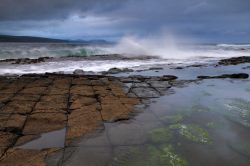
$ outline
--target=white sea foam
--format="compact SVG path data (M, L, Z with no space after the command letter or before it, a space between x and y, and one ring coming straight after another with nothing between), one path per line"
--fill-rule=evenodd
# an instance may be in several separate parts
M113 67L124 68L133 68L142 69L151 65L156 67L158 64L181 63L188 63L201 62L214 59L226 58L240 56L250 56L250 44L243 44L239 45L231 44L213 44L208 45L188 44L183 44L184 39L180 41L173 37L168 35L163 35L159 36L142 38L133 36L127 36L121 39L117 44L104 46L76 44L54 44L46 43L48 44L22 43L0 43L0 59L25 58L35 58L47 56L50 57L60 57L72 55L73 56L88 56L104 54L122 54L126 56L145 56L145 55L161 57L163 59L139 60L132 60L128 61L120 60L113 60L109 61L105 60L81 61L65 61L47 62L38 64L22 65L8 65L0 64L0 74L12 73L20 74L54 72L63 71L66 73L71 73L76 69L82 69L86 71L92 71L96 72L105 71Z
M117 53L124 54L128 56L141 55L145 55L158 56L165 59L186 59L198 57L207 57L220 58L240 56L250 56L250 45L247 44L243 45L228 45L224 44L212 45L207 45L189 44L183 44L175 38L171 36L162 35L157 37L140 38L133 36L128 36L121 39L116 46L110 49L111 52ZM188 41L183 39L186 43Z
M142 69L143 67L152 65L157 64L163 64L170 63L165 61L165 62L155 60L141 61L143 60L127 61L105 60L107 61L68 61L50 62L28 65L0 65L0 75L10 73L21 74L36 73L55 72L62 71L65 73L71 73L76 69L81 69L85 71L90 71L97 72L106 71L113 67L124 68L138 68Z

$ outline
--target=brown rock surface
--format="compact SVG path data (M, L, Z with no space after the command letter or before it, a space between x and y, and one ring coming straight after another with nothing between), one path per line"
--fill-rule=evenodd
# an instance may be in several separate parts
M28 75L16 78L11 80L0 78L0 156L0 165L19 165L23 166L30 165L45 165L45 159L58 149L35 150L15 149L18 146L40 137L44 133L58 130L66 128L64 147L71 145L72 141L104 127L103 123L107 121L110 122L121 120L129 119L130 115L134 110L135 105L141 104L142 99L150 97L155 90L151 92L144 93L144 91L136 91L137 95L133 92L133 88L141 88L154 89L154 84L147 84L146 81L150 81L159 80L157 84L163 86L170 86L167 84L159 82L160 80L167 80L160 77L154 78L135 77L127 78L120 78L105 76L84 76L47 74L49 75ZM126 82L132 83L133 86L124 89ZM146 83L147 87L144 86Z
M34 150L16 149L9 149L3 157L1 158L0 163L1 166L44 166L46 165L45 160L47 156L52 154L58 151L60 149L56 149L54 148L52 149L47 149L39 151L40 150Z
M84 106L82 108L74 110L68 117L68 122L66 136L66 143L69 144L72 140L72 139L80 137L90 132L92 132L96 130L97 129L102 127L101 123L102 121L101 115L99 111L97 111L97 107L94 103L94 105Z
M39 134L48 132L64 128L66 124L66 115L62 113L37 113L30 115L27 119L27 121L23 130L23 134Z

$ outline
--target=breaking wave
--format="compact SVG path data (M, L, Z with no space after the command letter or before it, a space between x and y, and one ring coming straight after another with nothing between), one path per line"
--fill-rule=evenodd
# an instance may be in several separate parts
M49 57L54 57L75 56L84 56L97 55L106 54L108 53L105 48L106 47L93 46L89 46L78 44L51 44L47 43L43 44L29 43L0 43L0 59L9 59L24 58L28 58Z
M171 36L166 36L162 35L161 37L144 38L140 38L133 36L128 36L121 39L115 47L111 49L114 53L124 54L128 56L142 55L158 56L165 59L185 59L199 57L203 57L220 58L240 56L250 56L250 44L240 45L218 44L191 44L193 43L183 39L184 42L179 41L175 38Z

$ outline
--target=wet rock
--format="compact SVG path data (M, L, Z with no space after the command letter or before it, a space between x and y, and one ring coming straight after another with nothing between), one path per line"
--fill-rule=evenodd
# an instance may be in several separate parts
M18 136L17 135L10 132L4 132L0 131L0 158L4 155L7 150L14 144L16 139L17 139ZM0 160L0 164L1 166L1 162Z
M152 141L153 142L157 144L162 143L166 143L170 142L173 137L171 130L170 130L167 128L158 128L153 130L148 134L150 134L150 138Z
M10 141L12 146L17 146L28 142L37 138L47 132L52 132L66 127L66 140L65 145L71 145L72 141L85 135L98 130L102 130L104 126L103 122L112 122L129 119L136 114L135 110L143 111L146 106L140 102L149 103L148 98L160 97L159 89L169 87L168 82L177 78L176 76L153 77L136 76L120 78L116 77L96 75L65 75L48 73L43 75L35 74L26 75L14 78L0 77L0 101L1 105L0 110L0 130L14 135L14 142ZM43 151L38 150L16 151L8 147L7 143L2 143L6 145L0 147L0 153L4 155L0 163L0 165L15 165L14 158L18 160L21 154L25 161L20 161L21 165L37 164L33 157L39 155L35 158L40 160L40 164L44 164ZM32 164L28 162L33 160Z
M186 66L186 68L192 67L193 68L197 68L206 66L207 65L199 64L194 64L192 65Z
M148 81L146 82L152 86L152 87L157 88L170 88L171 86L168 81Z
M187 161L177 154L174 148L171 144L164 144L157 146L147 145L143 147L145 148L140 148L136 147L129 151L130 155L125 157L119 156L116 160L115 164L118 165L117 163L122 163L122 165L152 165L148 163L153 163L153 165L176 166L186 166L188 165Z
M243 99L233 99L230 103L225 105L227 109L229 112L230 113L226 115L229 119L242 125L246 127L250 127L250 102L247 101Z
M140 87L138 88L134 88L131 90L137 97L144 98L151 98L160 97L160 93L152 88L144 88Z
M246 66L246 67L241 68L244 69L248 69L249 71L250 67L250 66Z
M113 68L109 69L106 73L105 71L104 74L115 74L124 73L133 72L134 70L127 68L122 69L118 68Z
M204 129L196 125L191 124L185 125L187 124L173 124L175 125L170 125L169 129L176 129L180 135L181 135L187 139L191 141L205 144L209 144L211 143L211 139L207 131Z
M241 155L242 155L248 158L250 157L250 144L248 143L244 143L238 144L240 143L236 144L238 143L233 143L229 145L230 148Z
M61 129L65 127L66 125L66 115L62 113L35 113L28 117L28 118L23 130L23 134L39 134L48 132Z
M81 69L77 69L75 70L74 70L73 74L76 75L84 75L86 73Z
M173 75L163 75L160 79L160 80L164 81L168 81L175 80L179 77L177 77Z
M91 106L86 106L82 107L79 109L73 110L71 114L68 117L68 125L66 133L66 144L69 145L73 139L78 138L86 134L94 131L98 129L98 128L102 128L102 123L101 125L102 119L102 117L99 111L97 111L96 106L97 105L89 105Z
M148 69L150 70L163 70L163 67L152 67L150 68Z
M220 65L236 65L244 63L250 63L250 56L243 56L241 57L235 57L221 60L217 63Z
M179 113L179 114L168 116L163 117L160 119L168 124L174 124L182 122L184 118L184 115Z
M122 69L116 68L112 68L108 70L107 73L112 74L117 74L123 72Z
M15 64L32 64L44 62L50 59L53 59L50 57L40 57L36 59L24 58L14 59L10 59L0 60L0 62L10 63Z
M171 68L171 69L175 69L180 70L185 68L180 66L178 67Z
M130 72L134 72L134 70L133 69L125 68L124 67L123 72L129 73Z
M3 157L2 157L0 162L2 166L13 166L17 165L22 166L28 166L26 165L33 166L37 166L39 165L44 166L45 164L46 157L57 152L59 150L55 148L54 148L42 150L41 151L37 150L32 150L16 149L12 148L14 149L9 149Z
M250 76L248 74L244 73L238 73L236 74L225 74L218 76L199 76L196 78L201 79L212 79L223 78L221 79L225 78L238 79L246 79Z

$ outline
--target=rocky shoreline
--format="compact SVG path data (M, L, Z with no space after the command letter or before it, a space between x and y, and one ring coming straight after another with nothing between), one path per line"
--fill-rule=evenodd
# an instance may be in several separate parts
M185 86L191 83L198 83L204 79L249 79L248 73L240 73L226 74L211 76L198 76L193 80L179 80L175 75L150 76L132 75L134 76L121 77L109 76L104 74L114 74L122 72L134 72L129 69L125 70L114 68L102 75L87 75L83 70L78 70L73 74L57 74L53 73L39 74L31 74L19 76L0 76L0 165L32 165L44 165L50 163L50 158L59 154L63 156L67 156L65 149L75 145L75 141L90 133L105 130L104 123L111 123L129 119L139 112L144 110L150 102L150 99L158 98L163 95L173 93L172 88ZM55 131L61 130L65 130L64 137L63 147L55 147L33 150L25 149L21 147L31 141L40 138L42 134ZM220 65L228 64L248 63L249 57L223 60L217 63ZM53 163L63 163L65 159L60 157L54 157ZM151 70L160 70L163 68L151 68ZM203 66L193 66L197 68Z
M144 60L155 59L159 59L159 57L151 56L136 56L130 57L125 55L115 54L103 54L105 55L101 55L83 56L71 56L71 55L63 57L48 57L30 58L26 58L8 59L0 60L0 65L1 63L14 64L35 64L45 62L66 61L69 60L73 61L77 61L82 60L82 61L87 60L95 61L100 60Z
M6 59L0 60L0 63L17 64L33 64L45 62L58 61L73 60L71 61L86 60L93 60L91 61L100 60L143 60L156 59L160 59L160 57L152 56L129 56L118 54L105 54L103 55L81 56L71 56L71 55L63 57L49 57L29 58L24 58L10 59ZM218 61L217 66L220 65L226 66L227 65L236 65L244 63L250 63L250 56L240 56L242 57L225 58ZM176 67L176 69L180 69L192 67L202 67L207 65L205 64L194 64L190 65L182 67ZM162 68L158 67L152 67L151 70L156 69L160 70Z
M169 75L158 77L133 76L129 77L117 77L97 75L88 75L84 76L57 74L47 74L43 75L31 74L13 78L0 77L0 146L0 165L14 165L18 163L22 165L35 165L44 164L50 156L61 151L71 145L73 141L89 133L99 130L104 130L103 122L114 122L128 119L136 113L146 107L148 99L157 98L166 93L172 87L184 86L189 83L196 82L200 80L178 80L176 76ZM44 133L60 130L61 129L66 129L64 148L52 148L40 150L29 150L17 147L38 138ZM222 77L213 77L216 78L224 78Z
M44 150L30 150L18 148L19 146L38 138L43 133L59 130L65 128L65 148L70 145L72 141L94 131L104 129L103 122L112 122L129 119L129 117L135 113L134 111L139 109L145 107L145 100L152 98L159 97L165 91L171 87L172 81L176 80L175 76L152 77L142 77L136 76L134 77L120 78L104 76L84 76L66 75L47 74L43 75L26 75L19 77L12 78L0 77L0 134L1 154L0 165L14 165L18 163L22 165L42 164L50 154L63 149L51 148Z

